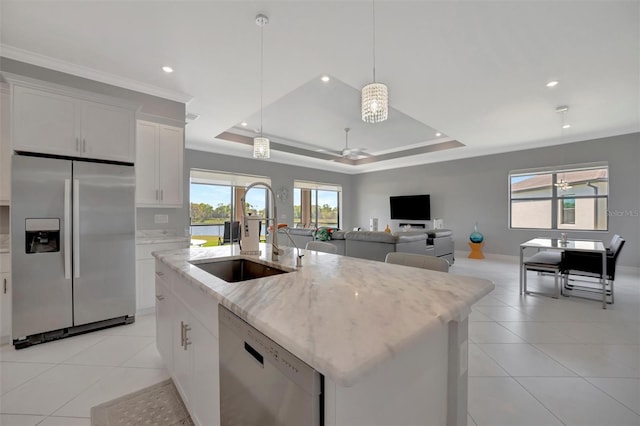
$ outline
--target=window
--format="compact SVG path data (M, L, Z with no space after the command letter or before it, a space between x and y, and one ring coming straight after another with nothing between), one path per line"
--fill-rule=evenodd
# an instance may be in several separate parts
M236 238L233 234L233 222L240 222L243 214L242 210L241 199L245 194L245 187L252 183L260 181L270 184L270 179L265 177L233 174L204 170L192 169L190 173L190 221L192 238L206 241L205 246L211 246L223 243ZM269 200L266 188L258 186L251 189L246 196L245 205L246 213L264 217L269 208ZM266 226L263 221L261 228L261 239L266 239ZM225 222L229 222L227 234L225 237Z
M294 181L293 201L294 205L294 226L299 227L326 227L339 228L340 224L341 186L337 185L300 181Z
M567 166L555 169L544 169L513 171L509 173L510 203L510 228L515 229L591 230L608 230L607 208L608 209L609 172L607 163Z

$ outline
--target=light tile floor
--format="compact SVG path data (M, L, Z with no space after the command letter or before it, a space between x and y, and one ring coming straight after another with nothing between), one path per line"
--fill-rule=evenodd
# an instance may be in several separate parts
M450 272L491 279L497 288L474 306L470 320L468 425L611 425L640 426L640 275L620 268L616 280L616 303L603 310L598 302L571 297L557 300L542 296L519 296L518 291L518 268L516 259L492 258L477 261L459 257ZM168 375L155 348L155 321L153 315L139 316L134 324L53 342L18 351L7 345L0 346L0 425L86 426L90 424L90 407L166 379ZM530 273L528 285L551 289L553 278Z

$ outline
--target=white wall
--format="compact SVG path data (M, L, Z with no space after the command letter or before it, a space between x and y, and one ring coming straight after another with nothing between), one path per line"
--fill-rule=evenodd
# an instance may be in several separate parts
M389 195L431 194L431 216L444 218L444 227L454 230L456 250L467 250L468 236L473 230L474 222L478 221L479 230L485 235L485 253L517 255L519 243L539 235L557 236L559 231L508 230L508 174L510 170L604 161L608 161L610 169L609 232L587 232L569 231L569 236L576 238L597 238L608 242L615 232L627 240L619 261L621 265L640 267L640 133L632 134L542 148L472 158L358 175L353 179L356 192L354 219L356 225L368 227L369 217L379 217L382 228L388 222L395 232L400 221L390 221L389 216Z

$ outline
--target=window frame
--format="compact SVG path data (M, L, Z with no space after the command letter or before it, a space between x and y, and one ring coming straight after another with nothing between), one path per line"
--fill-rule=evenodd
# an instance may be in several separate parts
M189 227L212 226L208 224L194 224L191 215L191 205L192 201L191 194L191 186L195 184L200 185L209 185L230 188L230 221L233 222L236 218L241 216L241 207L238 209L239 201L237 198L237 188L243 189L250 184L256 182L263 182L271 185L271 180L269 177L244 174L240 174L221 171L191 168L190 172L189 189ZM256 186L251 190L264 190L265 204L265 217L271 209L271 200L268 192L264 186ZM261 235L263 239L266 235L267 225L264 220L261 227Z
M294 212L293 217L294 226L300 224L315 228L319 226L320 207L318 203L318 191L332 192L336 192L337 224L337 228L341 228L342 192L342 185L295 180L293 190L294 193L292 199ZM303 213L303 195L304 191L309 191L309 224L302 223ZM296 222L295 209L295 194L296 190L300 190L300 222Z
M567 231L567 230L579 232L608 232L609 228L609 221L608 212L610 189L610 171L608 162L591 163L518 170L513 170L508 173L507 182L508 204L508 229L515 230ZM563 196L557 185L559 182L558 175L580 171L593 170L606 169L606 174L607 190L606 194L582 195L573 193ZM518 202L527 201L549 201L551 210L550 227L513 227L513 205L514 201ZM603 229L571 228L558 227L561 225L571 225L575 224L575 202L582 199L592 199L596 201L596 206L598 200L606 199L605 220L605 225ZM519 176L530 176L533 175L551 175L551 195L543 197L539 196L511 198L513 194L512 185L512 178ZM562 223L564 210L561 206L565 201L570 199L574 201L574 224ZM594 208L594 213L598 212L597 207Z

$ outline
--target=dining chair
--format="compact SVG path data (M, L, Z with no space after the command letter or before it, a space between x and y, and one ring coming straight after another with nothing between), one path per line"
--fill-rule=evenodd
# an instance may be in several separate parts
M540 251L535 254L523 262L523 290L525 294L535 294L547 296L557 299L561 293L561 289L559 284L561 271L562 271L562 256L561 252L551 251ZM555 293L550 293L535 291L531 291L527 289L527 271L554 273Z
M319 241L310 241L306 243L305 250L309 250L333 254L337 254L337 247L330 243Z
M589 293L602 295L603 287L598 283L582 280L580 285L575 283L576 279L570 279L571 276L578 276L602 279L606 279L604 292L605 291L607 297L610 297L609 305L614 303L614 283L616 270L617 260L626 240L616 234L612 239L610 245L607 249L606 262L606 275L603 277L602 264L602 256L598 253L583 252L568 250L564 251L562 262L562 272L564 279L564 289L569 291L578 290L587 294Z
M391 252L386 255L385 260L386 263L401 265L444 272L449 272L449 263L446 259L438 257L418 254L397 252Z

